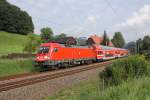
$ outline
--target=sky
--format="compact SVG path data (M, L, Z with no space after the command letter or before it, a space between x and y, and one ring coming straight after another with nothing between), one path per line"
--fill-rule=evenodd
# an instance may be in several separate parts
M34 33L39 34L40 34L40 29L44 27L51 27L53 30L55 35L57 35L61 33L65 33L69 36L82 37L88 37L91 35L95 34L101 36L103 35L105 29L110 38L112 38L114 34L114 33L119 31L122 32L124 37L127 42L136 40L137 38L141 38L146 35L150 35L150 0L6 0L9 2L19 7L24 11L27 11L32 18L35 28Z

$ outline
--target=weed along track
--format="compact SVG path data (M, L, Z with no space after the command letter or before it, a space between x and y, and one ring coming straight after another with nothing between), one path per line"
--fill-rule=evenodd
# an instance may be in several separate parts
M84 72L82 71L87 71L93 69L101 67L105 67L110 64L112 64L112 61L106 61L108 62L98 63L97 63L89 65L78 67L67 69L59 71L58 69L58 71L50 72L41 73L29 74L23 75L19 77L20 76L12 77L12 80L10 76L7 80L7 78L0 81L0 92L5 91L7 91L11 89L15 89L16 88L25 86L30 85L41 82L57 78L65 76L70 75L77 73Z

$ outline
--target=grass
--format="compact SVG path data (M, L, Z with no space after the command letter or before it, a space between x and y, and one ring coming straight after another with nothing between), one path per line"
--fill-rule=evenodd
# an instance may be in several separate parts
M82 82L78 84L73 86L73 87L60 91L59 91L56 95L47 97L43 100L77 100L77 96L81 95L85 96L86 94L91 93L94 91L97 91L98 93L99 82L98 77L90 81L88 81Z
M27 41L27 36L23 35L21 35L10 33L0 31L0 54L3 55L1 54L15 53L19 53L23 51L24 46ZM35 37L39 38L39 37L35 35Z
M29 72L33 72L37 70L33 65L33 60L31 59L18 59L12 60L4 59L0 59L0 77L5 76L17 74L25 73Z
M24 44L26 43L26 38L27 40L26 36L22 35L15 34L11 34L6 32L0 32L0 46L1 46L0 50L0 54L8 53L17 52L22 52Z
M103 91L99 89L99 81L97 80L95 80L87 82L82 83L77 85L72 88L67 89L60 92L56 95L50 97L46 97L45 100L150 100L150 87L149 82L150 84L150 78L148 77L141 77L143 78L135 79L129 82L125 82L122 84L117 86L113 86L108 88L104 90Z
M22 53L23 51L24 46L28 40L27 36L23 35L22 35L11 33L0 31L0 56L9 54L10 53ZM33 64L33 60L31 59L15 59L11 60L7 59L1 59L0 57L0 77L3 76L11 75L16 74L31 72L35 71L36 69L34 68L32 64ZM35 35L34 35L38 40L39 38L39 36Z
M101 100L150 100L150 84L149 86L150 81L150 77L142 77L144 78L135 79L132 81L126 82L120 85L115 87L115 86L109 88L103 91L102 92L98 97L95 98L98 100L98 99Z

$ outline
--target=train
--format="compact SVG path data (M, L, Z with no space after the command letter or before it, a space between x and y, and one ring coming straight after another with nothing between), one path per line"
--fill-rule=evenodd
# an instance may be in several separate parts
M35 66L39 66L43 68L51 67L55 68L66 67L75 65L90 64L96 62L100 62L102 61L114 59L128 56L129 55L129 51L125 49L112 47L107 46L99 45L94 44L89 46L73 46L75 45L70 46L66 46L62 44L56 43L42 43L40 46L35 58Z

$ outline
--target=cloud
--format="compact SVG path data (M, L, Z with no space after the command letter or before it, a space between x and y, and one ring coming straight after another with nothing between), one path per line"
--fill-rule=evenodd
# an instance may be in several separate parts
M97 20L97 16L91 15L89 16L87 17L89 18L87 18L89 22L95 24Z
M134 31L139 32L141 32L147 30L148 30L148 29L150 25L150 5L143 5L145 6L138 11L133 13L133 15L126 20L126 21L119 24L116 24L115 26L115 30L120 31L120 30L126 32L136 32Z

